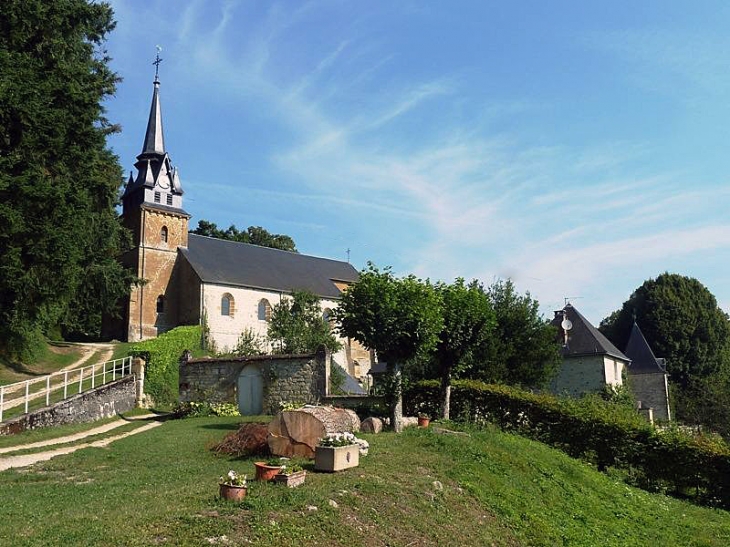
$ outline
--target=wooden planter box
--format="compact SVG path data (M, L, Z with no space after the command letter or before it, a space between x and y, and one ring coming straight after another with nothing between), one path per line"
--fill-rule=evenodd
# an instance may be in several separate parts
M359 449L358 445L349 445L340 447L329 447L315 446L315 470L329 472L334 472L357 466L359 465Z
M306 475L306 471L302 470L297 472L286 475L281 473L274 476L275 483L280 484L285 484L287 487L292 488L299 486L305 482Z

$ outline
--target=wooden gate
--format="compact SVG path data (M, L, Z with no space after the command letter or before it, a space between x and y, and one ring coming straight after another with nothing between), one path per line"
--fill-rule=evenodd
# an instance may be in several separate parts
M263 409L263 377L261 371L257 365L248 365L242 370L237 382L238 394L238 405L241 415L258 415L262 413Z

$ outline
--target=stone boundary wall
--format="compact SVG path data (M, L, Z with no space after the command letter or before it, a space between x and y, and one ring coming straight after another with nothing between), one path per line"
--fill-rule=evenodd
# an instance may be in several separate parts
M293 402L316 404L327 395L330 367L330 355L323 352L309 355L270 355L243 357L205 358L182 360L179 369L179 402L227 402L238 405L237 392L238 378L245 367L252 365L260 369L263 381L263 390L262 397L264 414L275 414L280 410L279 403Z
M361 406L367 406L381 404L385 404L385 397L381 396L363 395L365 396L351 396L329 396L322 398L321 403L326 405L330 405L338 408L355 409Z
M74 396L48 407L42 408L19 417L0 423L0 435L12 434L32 429L76 423L84 423L114 416L133 409L136 404L136 379L134 375L129 375L120 379Z

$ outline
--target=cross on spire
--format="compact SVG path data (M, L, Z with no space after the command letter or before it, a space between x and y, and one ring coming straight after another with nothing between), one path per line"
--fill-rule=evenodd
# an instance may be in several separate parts
M158 75L159 73L159 67L160 63L164 60L160 57L160 53L162 49L160 45L156 46L157 51L155 60L152 64L156 66L155 73L155 83L159 83Z

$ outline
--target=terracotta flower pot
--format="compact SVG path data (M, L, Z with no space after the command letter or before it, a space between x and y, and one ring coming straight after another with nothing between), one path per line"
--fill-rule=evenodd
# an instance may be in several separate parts
M426 417L420 417L419 415L418 420L418 427L420 427L425 428L429 426L430 422L430 418Z
M274 477L281 469L280 465L273 466L269 465L264 462L256 462L254 463L256 471L255 479L259 481L271 481Z
M227 484L219 484L220 490L219 488L220 498L233 501L242 501L245 497L247 493L247 487L226 485Z

